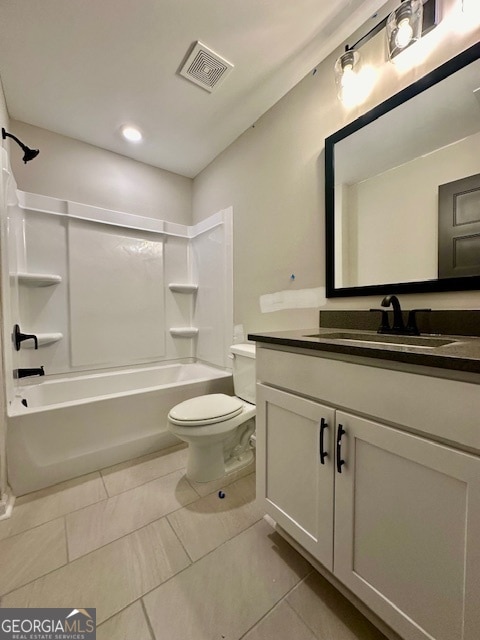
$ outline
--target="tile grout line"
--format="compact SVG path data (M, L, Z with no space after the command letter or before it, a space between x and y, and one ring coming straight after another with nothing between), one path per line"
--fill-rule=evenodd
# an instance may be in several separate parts
M161 449L156 452L142 456L136 457L120 463L101 468L98 472L103 478L106 471L105 476L109 475L108 471L122 465L125 465L124 469L120 469L117 471L112 471L109 473L120 473L128 469L157 459L177 452L187 448L180 445L175 445L166 449ZM174 469L173 472L186 468L182 464L178 469ZM167 475L173 471L169 471L167 474L163 474L152 479L154 479ZM143 458L149 458L143 462L134 462L142 459ZM127 489L119 492L120 494L131 489ZM150 479L144 483L142 483L138 486L148 483ZM162 455L156 455L154 454L162 452ZM131 462L135 464L127 464Z
M60 513L46 520L22 530L12 533L9 535L2 538L0 536L0 543L4 540L8 539L13 537L33 530L41 526L54 521L63 517L66 517L71 514L94 505L108 499L108 493L107 498L103 497L90 503L63 513ZM90 475L89 473L84 475Z
M105 493L108 499L109 496L110 498L110 495L106 485L105 480L102 471L103 470L99 470L99 475L103 485Z
M146 454L132 458L126 460L106 467L102 467L99 471L100 472L111 470L117 467L125 465L125 470L137 464L142 464L142 462L135 462L140 461L145 458L149 458L143 462L148 462L157 458L167 456L183 449L189 448L181 443L177 445L173 445L173 446L157 450L157 451ZM119 469L119 471L123 471L124 469ZM128 464L133 462L134 464Z
M165 580L156 585L130 602L120 609L114 613L101 623L102 624L116 615L125 609L138 600L143 598L151 593L174 578L190 568L195 565L195 563L205 558L235 538L236 536L225 541L217 547L206 554L200 558L196 561L188 565ZM81 558L78 558L60 566L22 585L0 595L0 602L3 602L3 598L13 593L19 589L23 588L31 584L37 580L42 579L58 570L62 569L70 564L71 565ZM235 535L241 535L260 522L260 519L244 530ZM297 586L296 584L288 593ZM162 517L166 519L166 515ZM113 541L110 545L117 541ZM127 537L128 534L122 537Z
M185 467L182 465L177 468L170 470L166 473L163 473L154 477L139 483L139 484L117 492L112 494L109 493L107 488L105 482L103 474L102 475L102 479L104 480L104 484L107 492L107 497L115 497L123 494L129 491L140 488L140 487L144 486L150 482L152 482L161 478L164 478L170 475L179 471L183 471ZM195 490L192 486L191 489ZM100 474L101 472L104 470L100 470Z
M152 521L117 538L78 557L70 560L68 552L68 562L32 580L5 593L1 594L1 598L12 593L18 589L25 587L39 579L43 578L52 573L68 565L78 561L83 558L105 547L144 529L152 524L165 518L173 531L177 539L178 537L173 527L167 517L167 516L172 514L187 506L189 506L202 499L200 496L199 498L183 506L181 506L166 514ZM179 540L187 555L191 562L189 565L166 580L160 583L141 596L143 597L160 586L162 584L169 581L171 578L192 566L196 562L206 557L224 545L232 540L238 535L245 532L249 529L257 524L262 518L261 516L259 519L247 527L230 538L224 541L218 546L199 558L195 561L191 560L190 555L184 547L180 540ZM66 528L66 518L68 514L67 514L54 519L64 518ZM104 499L92 504L96 504L106 500ZM213 494L209 494L202 497L205 498Z
M263 620L276 608L282 604L285 601L288 606L293 610L293 609L286 600L290 593L300 584L305 580L307 576L311 574L311 570L306 576L302 578L285 594L266 612L237 640L241 640L244 638ZM295 613L305 625L306 624L296 611ZM311 631L310 627L307 628Z
M170 521L168 516L172 514L169 514L165 516L165 517L175 537L178 541L182 548L185 552L190 562L189 566L195 562L190 555L188 551L177 533L174 526L173 525Z
M71 563L70 562L70 555L68 541L67 525L66 518L67 517L63 516L64 524L65 544L66 544L67 564Z
M184 467L180 467L173 471L169 471L167 474L161 475L138 485L112 495L110 495L106 486L102 473L103 470L88 473L73 479L74 480L90 475L97 474L97 479L101 479L103 486L105 490L106 496L95 500L94 501L79 507L63 513L60 513L46 520L32 526L20 530L3 537L0 537L0 543L4 540L8 539L39 527L62 517L67 517L72 514L107 500L144 486L149 483L168 476L179 471L184 470ZM217 488L208 494L201 495L188 480L185 474L184 475L185 480L199 498L205 498L217 492ZM233 481L225 486L229 486L234 483L255 473L253 470L252 472ZM195 498L191 503L187 503L167 513L169 514L197 501ZM59 485L51 485L53 487ZM28 493L23 495L29 495ZM141 528L147 525L143 525Z
M91 553L127 536L141 530L150 525L179 511L185 508L189 507L193 505L200 500L205 499L216 493L216 490L211 493L204 496L199 496L189 502L182 505L180 505L169 511L168 511L157 518L146 523L137 528L133 529L126 533L103 544L87 552L76 557L71 560L72 562L81 558ZM95 504L100 504L98 503L104 502L111 498L107 498L99 501L91 505L87 505L84 509L86 509ZM237 480L233 481L231 484L235 484L235 483L248 477L254 473L246 475L248 476L243 476ZM176 535L172 522L168 521L174 532ZM262 516L252 524L254 524L260 520L264 517ZM193 561L190 557L190 555L187 551L187 556ZM229 538L223 542L226 542L233 538ZM118 494L116 496L112 496L111 500L112 499L116 498ZM246 503L239 505L240 506L245 506ZM192 490L197 493L193 487L192 486ZM231 537L235 537L236 533ZM176 471L171 473L178 473ZM137 488L136 486L132 491ZM248 528L253 525L248 525L250 526L246 528ZM210 552L204 555L208 555L211 551ZM186 476L182 476L185 478L186 480ZM66 517L71 514L67 514ZM231 486L230 484L226 486Z
M125 612L129 608L138 603L140 604L143 613L146 619L147 627L151 636L151 640L157 640L155 635L148 616L143 600L143 596L139 596L139 597L132 601L116 612L114 613L97 625L96 629L98 629L109 622L114 618L119 615Z
M128 536L141 530L178 511L182 509L192 505L201 498L195 498L193 501L187 502L183 505L178 506L173 509L136 528L132 529L118 537L112 539L72 559L72 562L88 555L111 544Z
M185 473L185 478L192 488L199 496L201 498L205 498L213 494L218 493L218 491L230 486L235 483L248 477L255 474L257 470L253 469L252 471L233 480L227 484L213 490L205 494L200 494L196 488L190 482Z
M205 558L216 551L239 535L241 535L259 523L261 519L251 525L228 540L225 541L191 564L182 569L165 580L146 592L140 596L143 598L147 596L151 593L177 576L186 571Z
M192 485L190 481L186 475L186 471L185 473L185 479L189 485L192 489L199 497L200 498L202 497L195 487Z
M57 567L46 572L22 584L18 585L14 588L6 592L0 593L0 601L3 601L4 597L12 593L29 585L38 580L42 579L48 575L53 573L58 570L62 569L70 564L68 550L68 544L65 538L66 546L66 562ZM64 520L64 525L63 529L66 537L66 532L65 528L66 526L66 521L63 515L61 518ZM55 519L60 520L60 517Z
M320 640L314 630L309 624L293 606L287 600L286 603L289 608L290 608L303 623L311 632L314 637ZM292 592L296 589L310 577L316 571L312 568L304 578L302 578L285 596L286 600Z
M320 640L315 632L299 613L287 600L286 604L294 614L307 628L317 640Z
M45 525L65 517L65 514L60 514L50 519L33 526L27 529L22 530L0 539L0 546L3 541L9 540L17 536L22 535L39 528Z
M68 565L71 565L76 562L84 558L100 549L104 548L109 545L117 542L122 539L127 537L147 527L154 523L152 522L145 525L114 540L83 555L68 561L67 563L60 566L24 584L9 591L2 594L1 595L2 598L12 593L18 589L22 588L31 584L37 580L43 578L52 573L59 570ZM166 515L161 517L153 522L157 522L162 519L167 517ZM66 517L64 516L66 523Z
M142 596L140 599L141 604L142 608L147 624L147 626L151 635L152 640L156 640L156 635L153 628L149 617L147 612L145 603Z
M36 491L18 496L18 500L26 496L30 496L38 492L51 489L65 483L77 481L88 476L94 476L95 474L97 480L101 480L106 495L90 503L63 513L60 513L44 521L11 534L0 539L0 543L3 540L38 527L61 517L64 517L70 514L88 507L130 490L143 486L149 482L153 481L184 469L181 465L179 468L162 475L158 476L139 485L130 488L116 494L110 495L106 486L103 475L103 471L112 467L106 467L99 470L89 472L64 481L60 482ZM12 515L15 513L15 508L19 508L25 504L46 498L54 495L52 492L51 494L37 498L27 502L15 505ZM172 453L187 447L181 447L181 445L174 445L174 447L158 451L167 451L172 448L175 449ZM138 458L135 458L131 460L141 459L142 455ZM198 494L193 487L191 487L194 491ZM72 486L65 490L73 488ZM78 483L79 487L82 483Z
M68 513L52 519L48 522L63 518L64 522L64 529L66 537L67 551L67 561L66 563L39 576L2 594L2 598L12 593L18 589L23 588L37 580L44 578L50 574L91 554L105 547L144 529L152 524L165 518L169 526L180 543L190 561L189 565L166 580L160 583L141 596L142 597L146 595L161 585L191 566L199 560L206 557L239 535L257 524L263 518L260 518L241 531L237 532L234 536L225 540L221 544L199 558L195 562L191 559L190 555L179 538L174 528L168 519L168 515L172 514L179 510L192 505L196 502L213 494L217 490L205 496L200 496L194 500L171 511L127 533L76 558L70 559L70 552L68 544L68 535L66 532ZM105 501L110 498L103 498L103 499L69 513L73 513ZM41 524L14 535L20 535L48 523L41 523ZM231 483L232 484L252 474L249 474Z
M142 530L151 525L158 522L163 519L167 519L167 515L170 514L165 514L157 519L142 526L137 529L131 531L101 546L71 560L70 559L64 564L41 575L34 579L7 592L0 594L1 598L8 595L12 593L18 589L25 587L31 584L37 580L45 577L50 574L55 572L70 564L72 564L86 557L91 554L95 553L95 552L119 541ZM161 582L150 590L141 596L142 597L162 584L164 583ZM186 568L187 568L193 564L187 551L187 556L191 562ZM177 539L178 537L173 528L167 520L168 524L172 529ZM65 519L65 526L66 524L66 516L60 516ZM171 575L165 582L171 579ZM180 508L175 510L175 511L180 509L184 507L180 507ZM182 569L179 573L185 569ZM60 519L59 517L55 519ZM176 573L172 575L177 575Z
M175 573L166 580L163 581L153 587L135 599L128 603L123 607L104 620L99 627L115 616L119 614L139 600L141 604L149 631L153 640L156 640L156 636L151 624L147 611L144 598L164 584L165 584L174 578L178 576L184 571L193 566L196 562L193 562L181 570ZM301 579L284 595L255 623L252 628L262 620L274 607L279 605L283 600L287 598L291 591L297 587L305 578L313 572L311 570L307 575ZM251 524L251 525L228 540L219 545L203 556L197 562L209 555L229 542L236 537L244 533L256 525L257 525L261 518L259 520ZM168 516L164 516L169 526L173 531L176 538L179 538L168 520ZM56 570L53 570L48 573L52 573ZM183 549L183 544L179 541ZM240 637L244 638L245 634ZM187 553L187 557L189 557L188 551Z

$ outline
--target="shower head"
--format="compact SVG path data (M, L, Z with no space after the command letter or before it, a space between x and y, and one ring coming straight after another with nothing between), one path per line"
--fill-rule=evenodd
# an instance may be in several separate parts
M16 141L19 146L21 147L24 152L23 160L25 164L29 161L35 158L39 153L39 149L32 149L22 143L16 136L12 134L7 132L3 127L2 130L2 139L9 137Z
M29 161L35 158L39 153L39 149L31 149L28 147L24 147L24 153L23 160L25 164Z

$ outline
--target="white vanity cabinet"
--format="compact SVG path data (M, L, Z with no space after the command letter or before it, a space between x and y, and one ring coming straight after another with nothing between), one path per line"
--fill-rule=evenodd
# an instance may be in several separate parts
M259 384L256 393L257 423L263 426L257 430L257 450L264 452L264 472L258 476L258 493L264 497L268 505L267 511L285 531L293 537L329 570L333 569L334 482L332 450L332 443L334 424L334 411L318 403Z
M257 348L257 487L266 511L280 526L404 640L479 640L480 628L480 457L459 448L477 437L473 429L480 431L480 385L408 373L268 348ZM459 441L459 447L437 443L436 423L441 434L450 420L452 433ZM426 390L433 381L445 404L435 405ZM410 406L404 414L405 430L395 419L402 401ZM329 424L323 431L323 465L320 454L322 419ZM415 414L426 418L414 433ZM474 403L467 406L474 393L479 397ZM455 413L464 423L454 422ZM471 412L471 424L464 424Z

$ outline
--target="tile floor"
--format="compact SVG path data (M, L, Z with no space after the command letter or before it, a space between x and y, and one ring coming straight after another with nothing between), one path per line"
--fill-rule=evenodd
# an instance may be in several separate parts
M263 520L263 513L255 498L255 479L253 466L218 482L201 484L188 481L184 475L187 448L179 446L72 480L18 499L11 519L0 522L0 590L2 607L95 607L97 611L97 640L342 640L386 640L383 636ZM218 497L219 488L225 492L224 500Z

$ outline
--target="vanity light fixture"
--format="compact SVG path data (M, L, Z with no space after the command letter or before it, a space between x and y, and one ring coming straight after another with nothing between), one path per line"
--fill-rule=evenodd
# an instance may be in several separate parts
M335 64L335 77L338 98L347 106L358 104L359 100L351 100L353 92L359 95L363 93L363 99L370 92L365 87L365 81L372 83L372 74L362 74L363 69L361 69L359 48L385 28L387 45L390 60L434 28L438 23L437 0L402 0L400 6L381 21L351 46L347 45L343 54L337 60ZM469 3L475 4L480 2L480 0L463 0L464 6Z
M121 127L121 133L124 138L130 142L140 142L143 136L139 129L131 125L125 125Z
M420 39L422 35L423 17L423 5L422 0L403 0L400 6L389 15L386 25L386 33L388 50L390 59L391 59L415 42Z
M358 72L360 65L360 54L352 48L347 45L345 49L345 53L338 58L335 64L335 79L337 87L337 95L342 102L348 102L348 96L355 90L355 86L358 80Z

